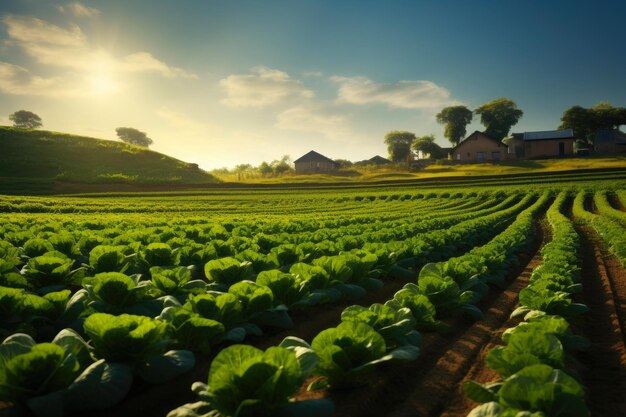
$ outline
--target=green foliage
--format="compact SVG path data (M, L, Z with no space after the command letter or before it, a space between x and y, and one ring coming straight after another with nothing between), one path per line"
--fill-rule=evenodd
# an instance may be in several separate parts
M454 145L458 144L466 135L466 126L472 121L473 115L472 111L465 106L461 105L449 106L441 110L436 116L437 122L444 125L444 136Z
M43 126L41 118L36 114L32 112L25 110L19 110L10 115L9 116L9 120L13 122L15 128L35 129Z
M303 352L301 348L297 353L282 347L270 347L265 351L246 345L233 345L222 350L212 361L207 384L195 383L193 389L199 397L200 401L193 404L188 404L169 413L167 417L174 417L208 415L212 409L219 413L213 415L248 417L268 417L277 415L292 416L304 416L315 415L324 416L332 414L332 406L326 400L299 403L290 402L289 398L295 394L308 374L301 364L305 360L310 360L311 354L310 350Z
M148 137L146 133L138 130L134 128L124 127L120 127L116 129L116 133L119 138L124 142L134 145L148 148L154 141Z
M411 144L415 141L416 137L414 133L405 131L390 131L385 135L384 142L387 146L389 157L393 162L407 162L411 153Z
M516 103L507 98L499 98L479 106L474 112L481 117L481 122L486 128L485 133L490 136L498 140L502 139L508 135L511 127L515 125L523 115L523 111L518 109Z

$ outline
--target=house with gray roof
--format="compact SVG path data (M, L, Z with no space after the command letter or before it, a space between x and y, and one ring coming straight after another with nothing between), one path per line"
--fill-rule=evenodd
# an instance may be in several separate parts
M515 133L504 141L508 144L509 157L514 158L534 159L573 156L575 139L572 129L559 129L561 130L538 131Z
M297 174L308 174L315 173L332 172L338 170L340 165L331 159L312 150L294 161L295 169Z

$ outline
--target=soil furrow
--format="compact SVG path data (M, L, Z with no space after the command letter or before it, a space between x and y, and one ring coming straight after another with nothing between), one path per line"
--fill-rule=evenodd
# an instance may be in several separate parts
M332 393L331 397L335 402L337 409L336 416L348 416L371 417L383 415L396 417L417 416L423 417L438 415L454 393L455 388L480 353L482 348L493 336L493 332L500 328L515 307L518 293L526 284L531 272L541 262L538 253L541 244L544 240L543 231L538 226L535 243L528 254L519 254L520 265L511 269L509 276L515 277L504 291L498 293L494 291L478 305L485 313L484 318L472 324L463 318L457 318L447 322L452 325L452 330L445 334L425 333L421 356L415 361L407 363L393 363L382 367L372 374L366 385L353 390Z
M580 328L591 343L589 350L576 356L583 367L580 371L587 390L587 401L592 416L615 417L626 415L626 400L624 396L626 389L626 348L624 336L624 305L618 300L626 294L626 275L613 256L607 255L597 235L590 226L578 226L577 230L581 236L582 282L584 289L582 295L583 302L591 309L580 323Z
M522 320L519 318L508 318L511 312L509 312L505 321L498 329L491 332L491 336L488 342L483 345L470 368L457 385L456 385L450 401L440 415L442 417L465 417L477 404L467 398L463 391L463 386L466 381L470 380L482 383L486 383L498 380L499 378L496 372L486 366L485 359L487 354L496 346L502 345L501 336L504 331L517 325ZM542 263L542 258L540 252L541 248L535 255L522 274L519 275L515 282L517 288L514 296L517 304L519 291L527 286L533 270ZM541 222L541 229L543 233L543 240L542 247L551 240L551 231L549 226L545 220Z

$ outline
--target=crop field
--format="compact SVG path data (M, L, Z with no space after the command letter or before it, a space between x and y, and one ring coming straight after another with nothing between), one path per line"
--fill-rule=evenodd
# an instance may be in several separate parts
M271 189L92 194L43 197L0 196L0 414L12 416L305 416L404 417L515 416L626 416L626 172L607 172L464 182Z

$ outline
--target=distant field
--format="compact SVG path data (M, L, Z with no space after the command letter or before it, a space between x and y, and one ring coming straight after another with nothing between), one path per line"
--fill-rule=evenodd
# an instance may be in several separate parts
M447 177L455 177L517 174L568 171L588 169L621 168L626 168L626 156L599 156L593 157L504 162L496 163L446 165L432 165L418 172L410 172L396 168L389 168L367 169L357 168L341 171L335 175L325 174L289 175L278 177L246 177L239 180L236 175L217 175L222 181L237 183L241 182L250 183L319 183L352 182L417 179Z

